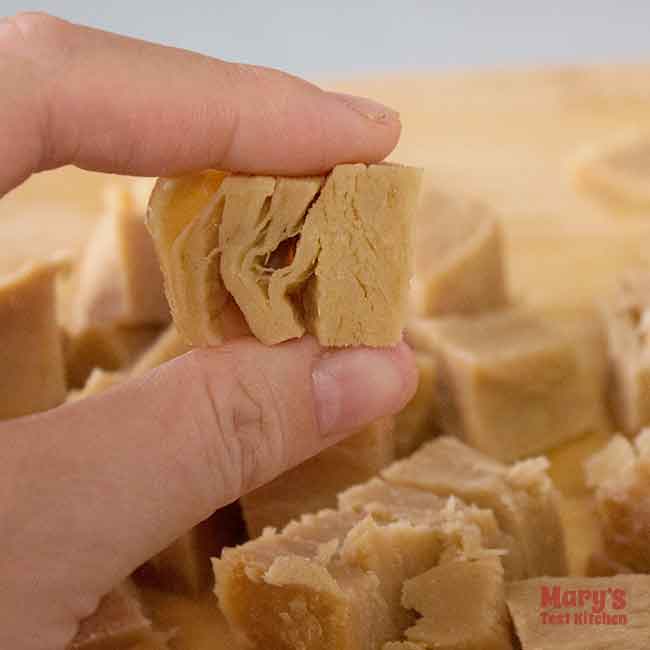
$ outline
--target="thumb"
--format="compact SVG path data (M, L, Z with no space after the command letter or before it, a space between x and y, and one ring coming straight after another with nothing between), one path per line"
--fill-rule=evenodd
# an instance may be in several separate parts
M0 573L6 593L14 593L10 603L0 602L0 610L35 620L34 616L53 617L64 611L74 619L91 612L102 594L142 563L216 510L377 418L398 412L412 396L417 379L410 351L404 343L390 349L324 350L314 339L308 337L269 348L247 337L218 348L197 349L155 370L146 377L123 384L107 393L38 415L0 424L3 451L0 493L10 496L0 500L3 534L0 543ZM24 579L33 574L34 558L38 558L39 580ZM29 601L29 611L17 606Z

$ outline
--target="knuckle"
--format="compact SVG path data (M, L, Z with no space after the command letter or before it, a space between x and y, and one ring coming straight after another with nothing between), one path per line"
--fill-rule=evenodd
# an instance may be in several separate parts
M212 481L232 500L274 477L274 468L283 467L287 456L287 436L281 411L267 376L258 366L233 353L228 345L215 350L194 350L188 355L204 398L200 408L201 414L196 420L204 456Z

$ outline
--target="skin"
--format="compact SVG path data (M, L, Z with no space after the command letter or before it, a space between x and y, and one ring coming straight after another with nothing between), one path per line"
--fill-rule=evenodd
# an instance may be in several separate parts
M324 350L310 337L269 348L243 336L218 348L194 351L106 394L17 420L0 423L0 647L21 650L63 649L75 635L79 621L94 611L101 597L142 563L216 510L376 418L399 411L412 396L417 380L411 353L403 343L392 349ZM86 169L137 175L170 175L210 167L255 173L312 174L346 161L380 161L394 148L401 130L397 113L367 99L330 94L304 81L273 70L230 63L85 28L41 14L24 14L0 21L0 197L38 171L70 163Z

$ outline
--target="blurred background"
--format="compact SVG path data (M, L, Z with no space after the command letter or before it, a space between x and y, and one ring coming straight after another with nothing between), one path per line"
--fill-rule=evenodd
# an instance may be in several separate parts
M650 3L646 0L538 2L510 0L437 2L422 0L330 0L321 3L275 0L228 2L212 0L165 2L146 0L99 2L84 0L0 0L0 14L8 15L23 10L42 10L77 22L201 52L226 59L267 65L312 78L357 75L379 70L518 65L572 62L579 63L640 61L650 56Z

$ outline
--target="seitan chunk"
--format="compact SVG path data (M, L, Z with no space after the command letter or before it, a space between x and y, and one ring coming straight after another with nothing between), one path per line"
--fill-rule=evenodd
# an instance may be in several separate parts
M375 475L394 460L393 418L386 416L338 444L324 450L315 456L241 498L242 507L250 538L258 537L265 527L281 528L302 514L336 506L338 493L356 483L362 482Z
M312 332L323 345L392 345L400 339L406 311L408 289L412 268L412 215L415 209L421 176L420 170L394 165L347 164L336 167L326 178L287 178L237 176L211 172L178 179L160 179L151 197L147 220L161 262L169 300L178 329L192 345L206 345L227 332L235 303L255 336L269 345Z
M508 305L503 248L503 237L500 224L485 205L473 201L453 199L435 190L427 196L419 213L416 231L416 273L414 287L415 308L419 315L429 317L454 314L471 314L498 309Z
M214 585L214 576L211 564L211 558L220 555L225 546L232 546L242 542L246 537L240 510L237 504L232 504L216 511L211 517L195 526L148 562L140 572L144 580L162 589L196 598L212 589Z
M338 549L345 536L363 517L353 512L324 511L291 524L281 534L270 532L240 547L225 549L220 559L213 561L220 607L234 630L252 647L270 650L373 650L399 634L382 593L376 574L343 563L338 557Z
M517 579L527 573L519 557L520 552L514 539L502 531L492 511L468 505L455 496L441 497L424 490L391 484L379 478L374 478L364 484L354 486L339 495L339 508L371 515L375 521L387 524L405 522L416 527L431 527L437 531L443 531L436 545L441 551L444 544L450 545L450 540L454 540L453 547L462 550L457 555L474 559L486 556L500 555L506 564L509 579ZM423 572L413 570L409 574L413 576Z
M220 606L234 629L255 648L288 650L375 649L387 641L396 640L415 623L413 612L401 605L402 583L445 561L500 557L505 551L499 546L504 539L492 513L467 506L454 498L442 499L429 492L391 486L378 478L342 493L339 510L326 510L290 523L280 533L267 528L262 536L234 549L225 549L220 559L214 562Z
M154 627L148 617L144 614L138 593L131 581L126 581L102 599L96 612L80 624L77 635L68 647L68 650L127 650L140 643L145 647L149 644L157 648L166 647L162 636Z
M64 351L66 367L66 374L69 385L76 388L83 387L93 370L97 368L107 371L115 371L127 369L156 339L160 333L159 326L142 326L124 327L118 326L87 329L76 334L64 331Z
M588 486L594 490L605 554L610 562L623 565L638 573L650 573L650 430L644 430L633 443L622 436L615 436L606 448L592 456L585 465Z
M61 332L56 317L55 282L61 262L55 261L32 264L0 279L0 419L9 419L49 409L62 403L66 396L66 381Z
M647 208L650 204L650 188L648 182L650 175L650 132L635 131L621 134L604 143L591 146L582 151L573 165L574 177L578 186L608 201L634 208Z
M396 457L400 458L410 455L422 444L438 435L440 431L438 397L436 387L436 363L432 354L416 351L415 356L419 377L419 381L417 391L411 400L395 418L395 445Z
M136 198L127 187L113 187L106 190L105 213L98 222L69 281L67 306L63 314L66 329L75 337L88 330L125 326L166 324L170 319L169 309L164 295L163 282L154 248L144 223L144 214L138 210Z
M432 350L437 358L442 424L447 433L460 436L469 444L505 462L542 452L589 432L608 427L604 398L604 375L593 371L593 364L577 341L573 331L565 331L538 315L521 308L472 318L453 317L413 323L408 334L416 347Z
M454 495L469 504L475 504L481 508L492 509L503 532L513 537L522 557L512 560L515 567L523 565L523 576L566 575L567 566L563 532L558 507L559 495L547 475L548 462L543 458L529 460L506 466L450 437L441 437L425 445L409 458L397 462L382 472L382 476L390 483L429 491L440 496Z
M401 594L404 581L422 574L442 561L471 560L488 557L497 558L507 553L502 544L507 541L499 529L491 512L467 506L455 498L441 499L429 493L390 486L375 478L367 484L353 488L341 496L341 508L371 515L349 532L340 555L344 560L371 571L379 577L383 594L399 629L403 631L414 623L411 607L403 607Z
M602 303L602 312L606 330L610 365L612 406L617 427L628 435L634 435L644 426L650 424L650 319L650 272L638 270L630 272L624 276L608 301Z
M404 583L402 600L404 607L417 611L420 617L414 625L405 632L407 641L419 643L420 647L435 650L511 650L513 646L509 618L505 598L505 586L503 570L498 556L469 561L463 560L445 562Z

